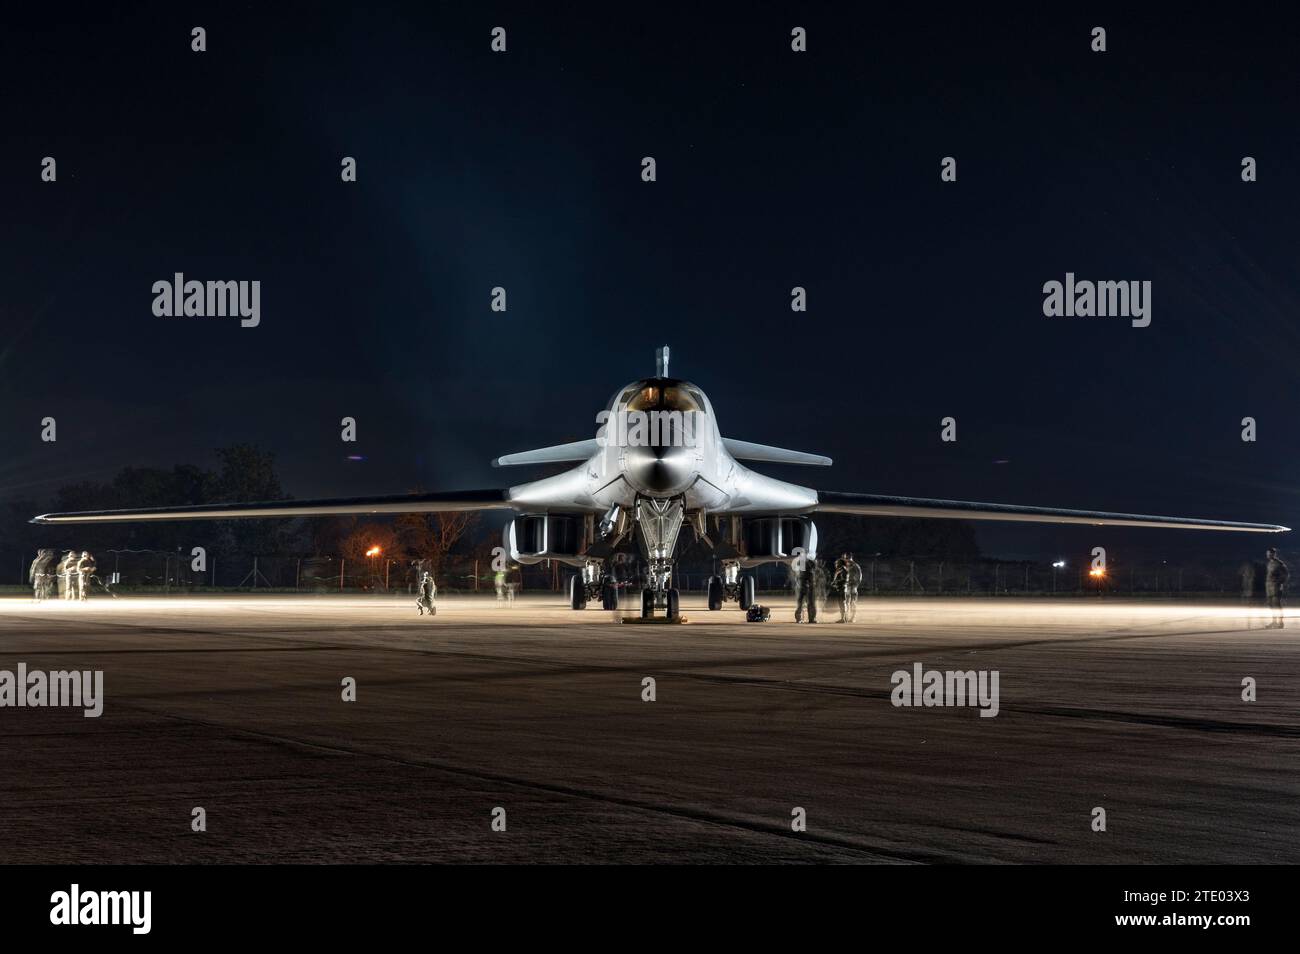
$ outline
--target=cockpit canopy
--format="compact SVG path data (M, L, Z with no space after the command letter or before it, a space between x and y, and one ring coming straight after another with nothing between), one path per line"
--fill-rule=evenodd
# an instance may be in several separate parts
M709 412L708 401L698 388L688 382L667 378L652 378L636 382L624 388L611 403L614 411L654 411Z

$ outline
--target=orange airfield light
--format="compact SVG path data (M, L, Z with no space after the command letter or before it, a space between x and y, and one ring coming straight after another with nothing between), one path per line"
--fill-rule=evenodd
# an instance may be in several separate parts
M1101 568L1094 568L1089 571L1089 575L1094 578L1102 578L1105 574L1105 570Z
M368 549L365 554L367 557L371 557L378 556L382 552L380 547L376 545Z

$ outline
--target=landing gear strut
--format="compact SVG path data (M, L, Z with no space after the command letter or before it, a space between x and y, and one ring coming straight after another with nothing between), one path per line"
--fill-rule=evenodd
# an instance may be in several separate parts
M672 585L673 555L685 514L684 499L663 500L648 498L637 498L634 511L648 565L648 586L642 592L641 616L644 620L653 617L655 606L662 606L668 619L677 619L680 615L680 593Z

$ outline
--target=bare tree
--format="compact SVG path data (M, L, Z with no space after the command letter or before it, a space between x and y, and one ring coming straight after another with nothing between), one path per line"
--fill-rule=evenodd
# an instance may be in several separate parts
M472 512L446 512L442 513L413 513L400 515L396 521L396 531L408 553L423 568L427 568L436 575L441 569L449 552L464 535L477 523L479 514Z

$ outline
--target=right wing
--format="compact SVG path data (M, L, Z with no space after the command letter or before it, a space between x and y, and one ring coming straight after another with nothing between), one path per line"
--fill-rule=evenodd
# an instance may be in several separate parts
M38 524L75 524L150 521L206 520L356 514L372 515L429 512L448 512L496 509L513 509L506 490L489 490L423 493L369 497L285 500L131 509L54 513L37 516L30 522Z
M724 437L723 443L727 451L736 459L760 462L820 466L832 466L832 459L824 456Z
M1083 524L1101 526L1129 526L1274 533L1289 531L1288 527L1279 525L1228 521L1213 519L1080 510L1019 505L853 493L817 492L818 501L814 509L819 512L852 514L864 516L886 516Z

